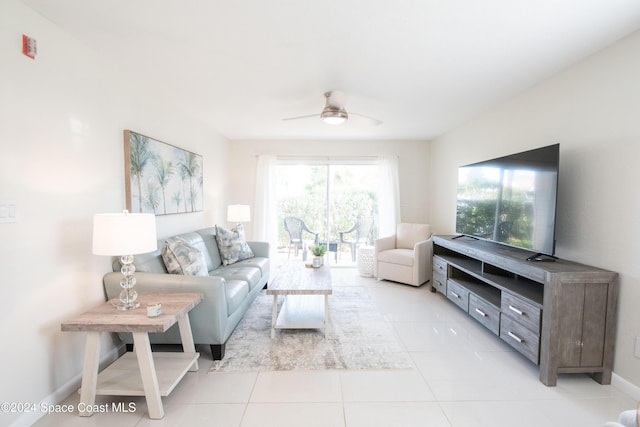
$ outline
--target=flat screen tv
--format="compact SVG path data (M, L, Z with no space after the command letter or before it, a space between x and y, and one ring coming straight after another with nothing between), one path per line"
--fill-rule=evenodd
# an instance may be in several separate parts
M458 173L456 233L522 248L544 255L553 255L555 251L555 234L559 155L559 144L548 146L460 167Z

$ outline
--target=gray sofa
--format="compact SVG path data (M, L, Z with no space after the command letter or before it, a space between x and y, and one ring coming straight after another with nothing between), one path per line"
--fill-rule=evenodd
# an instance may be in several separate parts
M178 235L205 255L209 276L193 276L168 274L161 255L165 239L158 240L158 250L147 254L137 255L133 258L136 269L135 277L137 281L135 288L138 293L161 292L203 292L204 300L190 312L189 316L195 344L210 344L214 360L224 358L225 343L251 304L260 292L267 284L270 272L269 246L267 242L247 242L256 256L224 267L222 263L215 237L216 231L214 227ZM107 273L103 279L104 289L108 299L117 298L122 289L119 283L122 277L119 259L114 259L113 272ZM181 343L178 327L175 325L163 334L150 334L151 344L177 344ZM120 338L127 344L132 344L132 336L128 333L120 333Z

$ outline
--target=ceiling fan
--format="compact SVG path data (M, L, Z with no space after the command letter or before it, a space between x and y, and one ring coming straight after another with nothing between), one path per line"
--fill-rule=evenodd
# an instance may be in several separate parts
M315 114L300 116L285 118L284 121L303 119L313 117L320 117L325 123L332 124L340 124L345 122L349 117L349 115L361 117L365 119L374 125L378 125L382 124L382 121L372 117L357 113L347 113L344 107L345 101L345 96L343 92L339 91L329 91L324 94L326 99L326 103L324 108L320 114Z

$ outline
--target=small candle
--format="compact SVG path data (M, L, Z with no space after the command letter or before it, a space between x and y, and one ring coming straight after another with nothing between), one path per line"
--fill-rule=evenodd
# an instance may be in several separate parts
M149 303L151 304L147 304L147 316L150 317L156 317L162 314L162 307L161 303Z

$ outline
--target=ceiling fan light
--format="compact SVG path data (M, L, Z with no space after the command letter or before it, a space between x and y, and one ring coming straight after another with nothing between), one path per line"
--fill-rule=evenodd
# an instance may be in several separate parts
M321 118L325 123L334 125L343 123L348 119L348 115L346 111L342 108L338 108L327 106L321 114Z
M339 116L333 117L334 116L329 116L327 117L323 117L323 120L325 123L335 125L340 124L346 121L346 118L342 117L337 117Z

